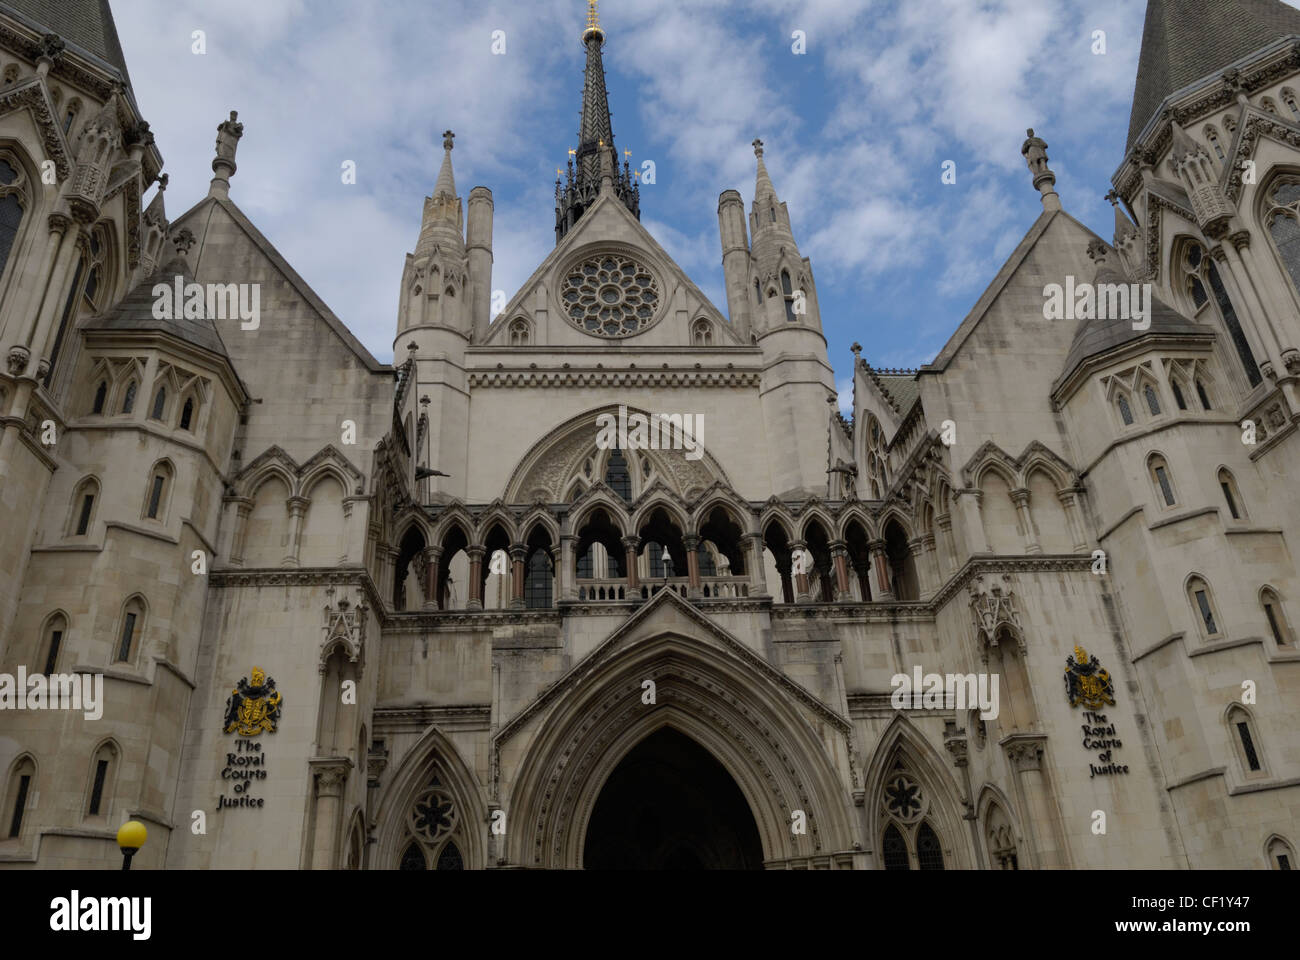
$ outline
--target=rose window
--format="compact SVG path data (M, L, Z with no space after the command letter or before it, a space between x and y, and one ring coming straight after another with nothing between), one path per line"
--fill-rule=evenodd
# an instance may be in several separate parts
M659 284L648 268L628 257L620 255L606 255L583 261L570 270L562 285L561 298L570 321L586 332L603 337L623 337L639 332L648 326L656 314L660 301Z
M415 834L430 843L435 843L451 832L456 825L457 815L452 798L445 792L439 789L430 789L421 794L414 803L410 818L411 827Z

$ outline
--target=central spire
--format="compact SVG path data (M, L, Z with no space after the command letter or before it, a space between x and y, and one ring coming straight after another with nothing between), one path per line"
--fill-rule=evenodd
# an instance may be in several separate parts
M556 179L556 238L558 243L599 196L602 176L602 154L608 153L613 175L613 189L618 199L639 219L639 190L626 159L620 172L617 164L602 54L605 32L599 25L597 0L588 0L587 25L581 36L586 50L585 78L577 148L570 151L567 182Z

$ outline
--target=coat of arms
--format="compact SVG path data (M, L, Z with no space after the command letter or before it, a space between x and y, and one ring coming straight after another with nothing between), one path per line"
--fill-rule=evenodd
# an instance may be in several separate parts
M253 667L250 684L248 678L242 678L226 702L225 733L236 733L241 736L255 736L263 732L274 733L280 716L282 696L275 688L275 681L267 676L261 668Z
M1095 655L1090 658L1083 648L1076 645L1073 656L1067 658L1065 680L1068 699L1072 707L1081 704L1095 710L1102 706L1115 704L1113 682L1108 672L1100 667L1098 659Z

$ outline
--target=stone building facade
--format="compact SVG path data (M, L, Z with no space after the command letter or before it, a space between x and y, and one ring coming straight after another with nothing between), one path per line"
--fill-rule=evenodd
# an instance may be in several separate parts
M637 177L616 159L598 24L588 24L580 142L556 190L556 247L500 312L492 310L492 191L456 188L451 133L402 278L392 365L378 363L230 199L242 126L234 112L219 127L209 195L169 220L161 156L138 110L107 5L94 0L0 0L0 675L103 677L102 716L79 710L0 710L0 865L18 869L116 865L115 827L133 817L151 831L137 868L430 869L628 867L909 868L1291 868L1300 836L1300 585L1291 548L1300 536L1300 437L1300 12L1274 0L1150 0L1127 152L1113 179L1113 243L1070 216L1056 193L1045 142L1031 132L1021 148L1044 210L935 360L917 371L877 370L854 349L853 417L839 415L812 267L756 144L753 201L726 189L718 204L726 311L700 291L641 224ZM939 698L895 699L895 677L917 673L998 678L997 716ZM1118 302L1128 284L1150 284L1149 312ZM1068 291L1067 315L1047 319L1051 284ZM641 443L650 421L666 442Z

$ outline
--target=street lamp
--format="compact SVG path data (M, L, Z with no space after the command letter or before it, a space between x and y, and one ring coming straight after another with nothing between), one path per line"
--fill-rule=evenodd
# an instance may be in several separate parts
M117 833L117 842L123 854L123 870L129 870L132 856L143 846L147 838L147 832L145 826L137 821L128 821L121 826Z

